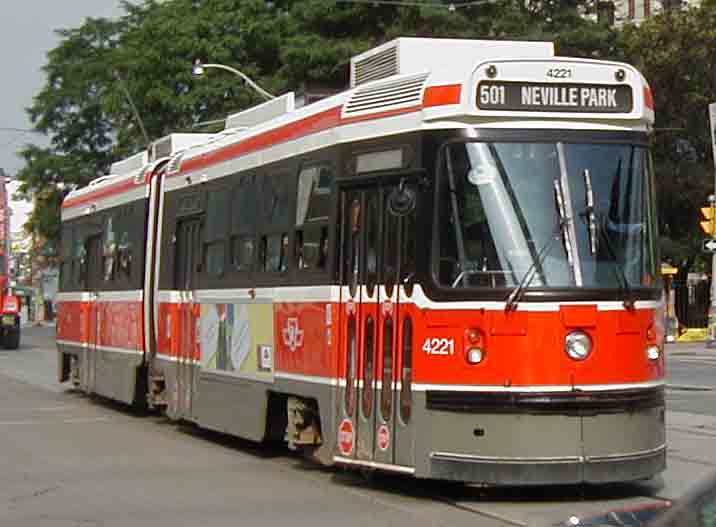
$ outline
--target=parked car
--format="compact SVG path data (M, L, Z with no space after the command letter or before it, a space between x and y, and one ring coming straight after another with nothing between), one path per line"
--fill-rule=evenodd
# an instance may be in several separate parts
M599 515L584 517L573 516L558 525L561 527L607 527L611 526L632 527L716 527L716 474L714 474L689 491L683 498L673 502L664 500L628 508L611 510Z

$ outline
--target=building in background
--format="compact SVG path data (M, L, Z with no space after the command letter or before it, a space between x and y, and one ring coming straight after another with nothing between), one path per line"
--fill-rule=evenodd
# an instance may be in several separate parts
M648 18L665 10L675 10L700 6L701 0L609 0L605 1L597 1L585 7L582 17L596 21L604 21L611 26L620 27L628 23L632 23L638 25Z

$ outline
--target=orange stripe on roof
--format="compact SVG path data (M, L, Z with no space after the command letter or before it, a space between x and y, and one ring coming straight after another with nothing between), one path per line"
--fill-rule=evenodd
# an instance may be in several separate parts
M87 194L73 198L67 199L63 202L62 207L64 209L75 207L91 202L127 191L139 186L146 186L146 182L135 183L133 179L129 179L123 182L109 186Z
M423 98L423 106L426 107L440 106L444 105L459 104L461 93L461 84L451 84L453 85L433 86L429 87L425 90Z

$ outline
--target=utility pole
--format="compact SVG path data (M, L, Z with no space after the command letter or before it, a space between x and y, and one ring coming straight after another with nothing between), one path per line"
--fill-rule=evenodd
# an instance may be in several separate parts
M708 331L707 348L716 348L716 252L712 252L712 259L711 285L710 298L710 303L708 315ZM710 198L710 204L712 208L716 205L716 102L709 104L709 117L712 145L712 150L714 158L714 193Z

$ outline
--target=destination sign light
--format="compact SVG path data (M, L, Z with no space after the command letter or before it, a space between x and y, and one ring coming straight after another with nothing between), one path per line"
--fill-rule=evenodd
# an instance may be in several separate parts
M633 99L631 87L625 84L613 85L601 85L566 83L548 83L484 81L477 86L477 105L479 109L487 110L556 112L587 113L630 113L633 107Z

